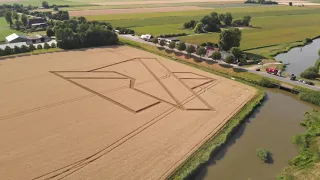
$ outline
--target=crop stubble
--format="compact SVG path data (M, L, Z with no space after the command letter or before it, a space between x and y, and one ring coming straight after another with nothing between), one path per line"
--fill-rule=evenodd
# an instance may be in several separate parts
M119 47L100 48L78 51L64 52L17 58L4 61L0 67L0 81L1 85L0 94L1 101L0 118L0 158L1 166L0 170L1 178L17 180L22 179L32 179L36 180L55 179L164 179L180 164L220 128L247 102L252 98L256 91L252 87L180 64L146 52L123 46Z

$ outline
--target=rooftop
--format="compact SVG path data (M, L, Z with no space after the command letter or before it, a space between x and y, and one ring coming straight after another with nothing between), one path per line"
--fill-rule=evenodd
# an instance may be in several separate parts
M9 42L15 39L20 37L26 39L28 39L28 37L24 35L21 35L14 33L6 37L6 40Z

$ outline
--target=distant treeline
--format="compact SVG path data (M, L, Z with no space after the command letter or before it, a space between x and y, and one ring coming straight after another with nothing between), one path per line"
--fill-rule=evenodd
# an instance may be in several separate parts
M243 3L259 4L278 4L278 2L274 1L259 0L248 0Z
M213 12L201 18L199 21L193 20L188 21L183 24L184 29L192 29L196 33L215 32L221 32L221 27L230 26L249 26L250 24L251 18L250 16L246 16L241 19L239 19L233 20L233 16L230 12L219 14L215 12Z
M89 47L101 46L112 45L116 45L119 41L116 33L112 31L112 27L109 23L96 21L92 22L87 22L84 17L79 17L70 20L64 21L57 21L55 24L54 29L58 47L64 49L73 49Z

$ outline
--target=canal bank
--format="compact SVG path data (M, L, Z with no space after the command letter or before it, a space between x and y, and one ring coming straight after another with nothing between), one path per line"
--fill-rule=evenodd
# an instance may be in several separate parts
M222 179L227 180L240 179L238 180L257 179L261 180L273 179L280 174L282 169L288 165L288 161L297 155L297 149L292 142L292 137L296 134L305 131L305 129L299 125L305 112L318 107L302 101L298 100L296 96L287 92L271 89L266 89L266 94L265 99L261 106L254 111L253 113L228 140L224 147L217 152L212 154L212 156L209 161L190 176L189 179L203 180ZM256 156L256 148L265 148L271 151L272 155L272 160L268 163L261 163L260 159Z

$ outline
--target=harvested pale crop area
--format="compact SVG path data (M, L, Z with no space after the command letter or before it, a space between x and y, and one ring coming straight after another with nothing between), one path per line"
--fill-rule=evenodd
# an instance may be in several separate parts
M182 6L180 7L166 7L146 8L137 8L127 9L129 8L121 9L112 9L92 10L85 10L73 11L69 11L69 14L72 16L84 16L97 15L116 14L127 14L144 13L163 12L172 12L185 11L196 10L209 9L204 7L190 6Z
M220 1L212 0L173 0L175 1L169 0L146 0L142 1L137 0L131 1L118 1L104 2L100 0L94 0L89 4L102 5L129 5L146 4L168 4L185 3L189 3L193 2L198 3L211 2L209 3L216 2L226 3L230 2L234 3L235 2L244 2L241 0L218 0Z
M123 46L116 46L106 48L84 49L79 50L21 57L4 60L0 61L0 143L1 179L12 180L43 180L48 179L52 180L63 179L81 180L116 179L123 180L134 179L165 179L171 173L207 140L216 134L219 129L255 95L256 89L238 82L215 75L139 50Z

